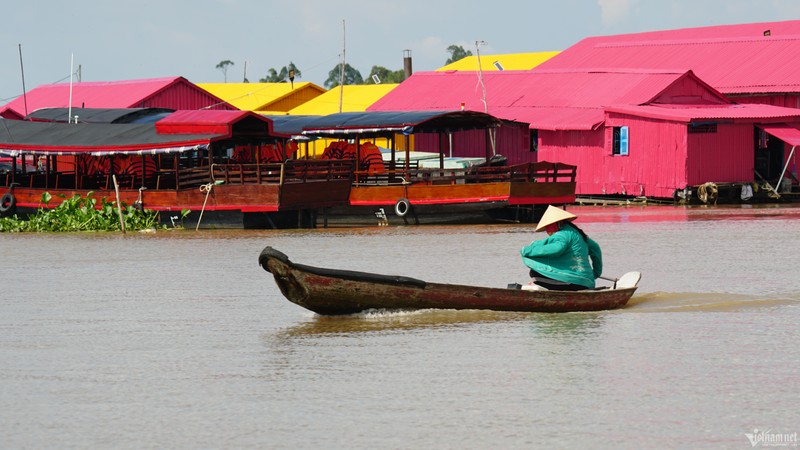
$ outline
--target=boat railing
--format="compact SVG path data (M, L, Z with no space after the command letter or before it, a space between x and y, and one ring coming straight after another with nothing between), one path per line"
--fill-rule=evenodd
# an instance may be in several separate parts
M222 181L226 184L268 184L301 183L312 181L321 181L337 179L350 179L352 175L353 160L288 160L282 163L248 164L214 164L211 168L212 181Z
M351 159L335 159L305 160L300 159L296 160L288 160L284 163L282 183L287 183L291 182L300 183L311 181L325 181L346 179L352 180L354 173L355 160Z
M501 182L541 182L545 183L566 182L575 182L576 166L559 163L538 162L536 163L525 163L509 166L475 166L468 168L415 168L407 170L388 170L378 173L366 171L357 171L354 185L380 185L413 184L439 185L454 184Z

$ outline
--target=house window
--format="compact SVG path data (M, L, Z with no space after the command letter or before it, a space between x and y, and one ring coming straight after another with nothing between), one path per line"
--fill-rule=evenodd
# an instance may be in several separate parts
M536 152L538 149L538 130L530 130L529 137L530 135L530 152Z
M692 134L699 133L717 133L717 123L690 123L688 126L688 133Z
M628 139L629 137L628 126L623 126L621 127L613 127L613 131L612 154L615 155L628 156L629 144Z

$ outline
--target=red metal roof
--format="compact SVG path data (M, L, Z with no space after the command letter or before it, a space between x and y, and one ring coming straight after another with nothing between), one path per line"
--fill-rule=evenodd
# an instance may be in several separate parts
M241 123L251 132L262 132L266 135L272 135L272 120L249 111L199 110L190 111L181 109L156 122L156 131L160 134L219 134L229 136L233 135L233 127Z
M105 82L82 82L72 83L71 106L93 108L121 108L162 107L176 109L195 109L214 105L223 106L227 109L235 109L220 99L201 89L182 77L160 78ZM40 108L53 107L70 107L70 82L40 86L8 103L0 109L0 115L9 117L15 114L21 118ZM194 96L188 104L175 104L187 101L167 93L180 90L179 96ZM151 104L156 97L160 99L155 103L171 103L169 104Z
M692 70L696 75L724 94L800 92L800 20L789 21L681 29L621 35L591 37L581 41L532 70L575 69L612 69L629 68L675 70ZM769 29L769 36L763 35Z

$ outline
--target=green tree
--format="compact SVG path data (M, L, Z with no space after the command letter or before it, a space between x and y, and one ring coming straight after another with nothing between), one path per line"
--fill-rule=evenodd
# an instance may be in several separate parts
M445 65L447 65L460 60L468 56L473 56L472 52L466 50L461 46L454 45L450 45L447 49L451 56L446 61Z
M344 85L351 85L364 84L364 81L360 72L348 64L345 64L344 71ZM330 89L340 85L342 72L341 64L337 64L329 73L328 79L323 84L325 88Z
M379 79L378 83L401 83L405 78L405 74L404 70L391 71L385 67L379 66L373 66L368 77L364 80L366 85L375 83L374 75Z
M219 62L216 66L217 69L221 71L224 75L224 79L227 84L227 72L230 67L234 65L233 61L228 60L224 60Z
M269 68L267 75L259 80L259 82L271 82L275 83L284 82L292 82L296 78L302 78L302 73L291 61L288 66L284 66L279 71L274 68Z

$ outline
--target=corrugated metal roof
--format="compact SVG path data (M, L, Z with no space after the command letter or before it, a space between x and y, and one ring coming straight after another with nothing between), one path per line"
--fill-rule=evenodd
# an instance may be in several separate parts
M763 119L798 120L800 113L798 109L759 104L730 104L728 105L716 105L712 106L706 105L690 106L686 105L674 106L653 105L639 106L617 106L607 107L605 111L634 115L648 118L670 120L685 122L708 120L741 119Z
M796 146L800 145L800 130L790 124L783 123L779 124L761 125L758 127L761 128L768 133L791 145Z
M493 71L502 70L494 63L498 63L503 70L529 70L537 66L558 54L558 51L523 53L508 54L480 55L480 70L489 71ZM435 71L475 71L479 70L478 63L478 56L473 55L444 66Z
M546 129L594 129L602 120L602 111L604 106L621 104L640 105L653 100L663 91L685 77L695 77L690 73L682 73L658 71L598 72L546 71L497 71L483 74L489 113L505 119L530 123L532 127ZM371 106L369 111L457 109L463 104L465 110L484 111L483 96L477 72L418 72Z
M323 88L309 82L297 82L292 85L291 83L199 83L199 87L237 107L238 109L250 111L269 111L271 106L291 95L304 92L304 96L316 97L326 92Z
M182 77L162 78L101 82L85 82L52 84L39 86L27 93L25 97L21 96L10 102L0 109L0 114L9 109L15 111L20 117L24 117L28 113L41 108L57 107L118 108L132 108L141 107L143 102L152 97L162 93L176 85L188 86L207 97L205 107L225 102L203 90ZM70 88L72 92L72 101L70 106ZM153 106L172 107L164 105L148 105Z
M690 72L682 73L638 70L624 71L584 71L554 70L550 71L504 71L483 74L489 113L504 119L529 123L532 128L551 130L593 130L603 123L605 110L648 117L687 122L698 119L784 118L796 115L799 110L766 105L737 105L733 104L705 105L641 106L658 99L661 94L680 81L694 81L704 89L712 90ZM463 101L466 110L484 111L482 92L475 73L459 72L418 72L370 107L370 111L420 110L452 109L460 106Z
M691 70L700 78L722 93L763 93L800 92L800 20L793 21L681 29L622 35L592 37L583 40L543 63L534 70L635 68L652 69ZM763 36L766 30L770 31L770 36Z
M682 72L656 72L634 71L621 72L557 71L496 71L482 74L489 109L496 107L600 107L613 104L644 104L654 99L665 89L687 74ZM409 110L413 109L458 108L463 101L466 109L483 110L482 92L477 72L418 72L371 106L368 110Z
M364 111L375 102L397 87L399 84L387 84L351 85L343 85L342 102L342 112L357 112ZM324 115L338 113L339 109L340 87L335 87L319 96L289 111L289 115Z

